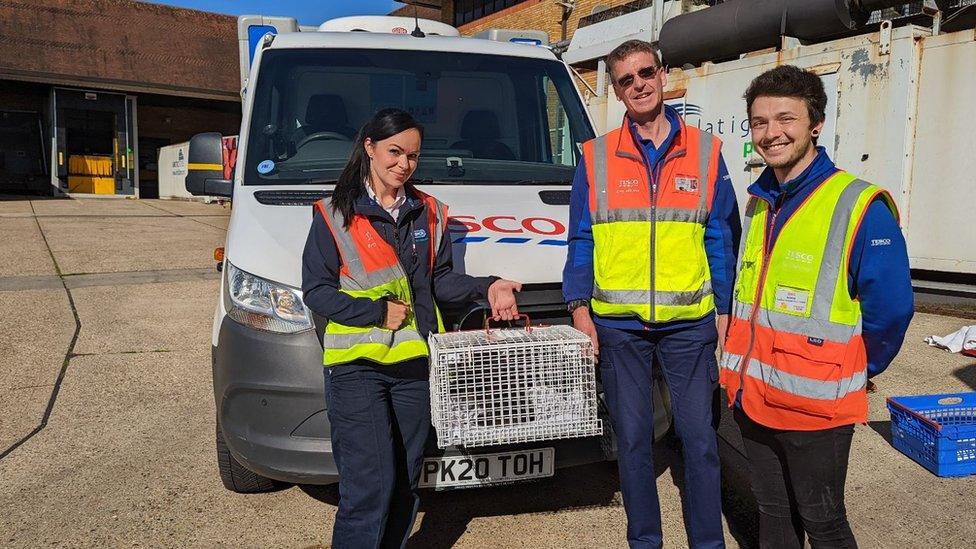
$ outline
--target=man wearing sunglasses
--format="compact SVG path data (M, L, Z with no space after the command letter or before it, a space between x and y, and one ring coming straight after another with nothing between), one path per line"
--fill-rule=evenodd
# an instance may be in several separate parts
M715 429L718 417L718 367L715 356L718 334L727 328L740 225L736 201L717 137L686 125L674 108L662 104L667 74L651 44L633 39L618 46L606 57L614 91L627 110L620 127L584 144L571 195L568 260L564 269L563 292L576 328L589 335L598 354L601 379L617 440L621 489L628 520L627 536L631 549L663 546L661 519L652 454L654 416L652 398L653 377L662 373L669 389L676 431L681 441L685 465L684 512L689 545L696 548L725 547L721 515L720 470Z

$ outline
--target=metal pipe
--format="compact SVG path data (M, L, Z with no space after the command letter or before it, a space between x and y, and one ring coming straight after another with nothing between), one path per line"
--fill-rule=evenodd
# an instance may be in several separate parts
M664 0L654 0L653 5L653 11L652 32L651 36L658 36L663 25L664 19Z
M576 68L571 65L568 65L569 68L579 81L581 83L587 88L592 95L597 96L602 96L596 92L593 88L584 78L579 72Z
M663 25L659 38L659 43L665 63L675 68L688 64L697 65L704 61L731 58L743 53L778 46L781 36L789 36L808 41L815 41L850 31L864 25L873 10L903 4L905 0L730 0L710 8L674 17Z

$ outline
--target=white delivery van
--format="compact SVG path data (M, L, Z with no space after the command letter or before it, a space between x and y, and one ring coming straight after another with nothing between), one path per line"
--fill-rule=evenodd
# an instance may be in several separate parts
M312 217L312 204L331 190L349 156L357 129L379 109L394 106L410 111L425 127L423 149L413 182L449 205L456 269L475 275L495 274L523 282L518 306L536 321L555 323L569 320L561 294L561 274L565 259L570 187L582 143L595 135L568 68L546 47L497 40L512 33L490 33L496 40L459 37L456 29L438 22L390 17L355 17L331 21L316 29L299 28L293 19L245 16L240 18L243 118L233 179L223 180L219 134L194 135L189 151L187 188L191 193L232 196L232 210L222 266L223 276L213 324L213 375L217 417L217 452L222 481L230 489L241 492L271 489L277 482L323 484L337 480L323 393L321 322L301 303L301 256ZM551 475L556 468L614 458L614 446L608 420L604 436L529 444L440 450L431 443L421 485L442 488L473 485L471 479L439 472L466 470L480 454L538 455L539 448L552 448L540 470ZM445 311L448 326L476 327L483 321L476 302L460 310ZM512 482L539 475L539 471L510 471L503 477L475 479L474 485ZM669 403L657 390L657 433L664 434L670 422Z

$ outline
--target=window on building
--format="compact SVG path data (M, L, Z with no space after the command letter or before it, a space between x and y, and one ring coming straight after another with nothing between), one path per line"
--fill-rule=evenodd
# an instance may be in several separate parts
M522 0L454 0L454 24L457 26L462 25L512 6L524 1Z

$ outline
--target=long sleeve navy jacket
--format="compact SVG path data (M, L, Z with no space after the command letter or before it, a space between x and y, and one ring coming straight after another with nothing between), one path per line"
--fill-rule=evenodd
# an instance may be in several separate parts
M474 277L454 272L450 238L444 238L435 254L434 267L430 268L429 257L428 212L423 202L407 187L407 202L402 206L397 221L364 192L354 204L355 211L368 217L374 228L394 249L409 278L413 302L413 309L420 334L437 333L437 323L434 302L460 304L486 298L488 286L498 277ZM386 312L386 300L351 296L339 291L339 274L341 260L335 239L327 223L317 209L313 208L313 219L302 258L302 290L305 304L318 315L347 326L367 327L384 325Z
M706 222L704 242L717 314L730 314L731 302L741 225L736 198L724 159L720 154L716 180L709 183L714 189L710 213ZM568 235L568 254L563 273L563 293L565 301L590 300L593 287L593 249L592 220L589 208L589 184L584 160L580 160L571 190ZM612 328L636 330L671 330L698 325L713 320L710 314L699 320L658 323L645 323L639 318L611 318L594 315L594 322ZM664 112L671 124L671 131L659 148L651 141L640 138L632 126L631 130L643 153L645 162L651 169L665 157L680 128L677 111L665 104Z
M881 199L876 199L868 208L856 234L852 247L848 275L848 285L850 296L860 301L862 316L862 334L867 354L867 373L870 378L886 369L899 350L914 312L910 271L905 240L893 214ZM767 168L748 189L749 194L767 202L774 211L778 211L768 244L772 246L784 224L819 184L838 171L822 147L817 147L817 157L805 171L795 178L782 184L777 181L772 169Z

